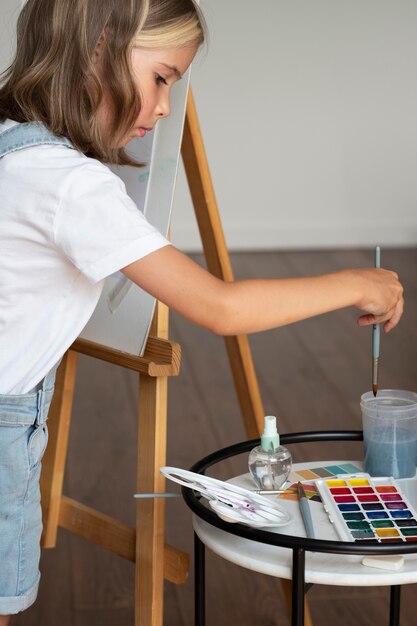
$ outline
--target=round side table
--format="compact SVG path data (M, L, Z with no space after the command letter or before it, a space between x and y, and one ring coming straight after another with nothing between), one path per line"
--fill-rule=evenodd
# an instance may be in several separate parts
M296 534L286 534L286 527L269 530L250 527L239 523L233 524L223 521L204 502L200 495L188 488L183 487L182 492L185 502L193 512L195 576L195 626L205 626L205 545L224 558L247 568L279 577L292 579L292 626L304 626L304 594L314 582L323 584L369 586L382 585L390 586L390 626L399 626L401 584L417 583L417 558L412 557L403 570L393 571L365 568L361 563L362 555L417 555L417 541L397 543L391 542L375 543L338 541L336 534L334 539L312 539ZM282 445L315 442L348 441L362 441L363 431L311 431L281 435ZM236 444L220 450L198 461L191 467L191 471L204 474L209 467L236 455L247 453L261 441L257 439ZM417 503L417 479L407 480L408 496L413 492Z

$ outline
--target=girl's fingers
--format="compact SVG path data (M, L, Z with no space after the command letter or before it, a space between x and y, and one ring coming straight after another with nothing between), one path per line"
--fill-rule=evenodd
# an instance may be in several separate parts
M374 324L379 324L387 322L391 319L394 314L395 308L394 308L383 315L366 314L359 317L358 320L358 326L366 326Z
M367 314L363 315L358 318L357 322L359 326L368 326L374 324L383 324L384 332L388 332L394 328L398 323L403 313L404 307L404 301L402 297L398 302L396 306L384 315L382 316L376 316L372 314Z
M363 326L367 326L376 323L374 315L370 314L364 314L366 315L361 315L357 320L357 324L362 327Z
M403 313L404 309L404 302L403 298L401 298L394 310L392 315L388 321L383 325L384 332L388 332L394 328L398 323Z

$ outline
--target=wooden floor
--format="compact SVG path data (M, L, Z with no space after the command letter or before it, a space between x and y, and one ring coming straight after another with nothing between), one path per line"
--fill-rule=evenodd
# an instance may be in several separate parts
M360 429L359 396L370 388L371 330L355 327L356 311L350 309L250 337L266 413L278 415L280 432L325 429ZM68 465L64 493L133 525L136 451L136 376L117 367L81 356L79 368ZM181 374L170 382L169 403L168 464L187 468L202 456L223 446L246 439L222 340L172 314L171 319L171 338L182 344L183 356ZM126 626L133 623L133 565L61 530L56 549L44 551L42 557L42 579L38 603L15 619L14 626ZM207 562L208 626L272 626L289 624L280 587L276 579L246 571L208 553ZM381 341L380 387L417 390L417 250L383 250L383 264L399 272L405 286L406 310L401 326ZM296 276L372 265L372 250L353 251L244 253L231 256L236 277ZM367 626L373 624L388 624L388 592L386 588L366 588L314 586L308 595L315 626ZM193 626L193 585L192 576L183 586L166 585L164 626ZM179 498L167 501L167 541L192 553L192 532L189 511ZM296 461L343 457L360 458L362 453L360 444L315 444L291 449ZM416 622L413 586L403 587L401 626L414 626ZM245 468L236 464L227 471Z

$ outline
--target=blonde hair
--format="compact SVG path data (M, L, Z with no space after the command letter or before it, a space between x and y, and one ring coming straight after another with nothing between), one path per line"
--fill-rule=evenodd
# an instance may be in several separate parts
M55 134L66 136L81 152L105 162L138 165L122 148L115 148L131 129L141 110L141 101L132 75L131 52L134 46L166 48L195 44L199 45L205 40L205 22L194 0L28 0L18 18L16 55L10 67L3 73L0 91L0 120L9 118L18 122L41 121ZM102 135L97 113L105 93L111 98L114 113L105 139ZM104 32L101 71L93 61L94 52Z
M206 29L203 16L195 4L191 12L189 0L160 0L150 4L146 19L142 27L138 29L134 42L135 46L147 48L161 48L180 47L190 45L201 45L204 41Z

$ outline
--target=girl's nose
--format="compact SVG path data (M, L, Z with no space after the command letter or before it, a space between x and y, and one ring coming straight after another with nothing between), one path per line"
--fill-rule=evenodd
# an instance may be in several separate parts
M167 96L160 99L157 106L156 113L158 117L163 118L161 117L166 117L170 115L170 100L169 96Z

